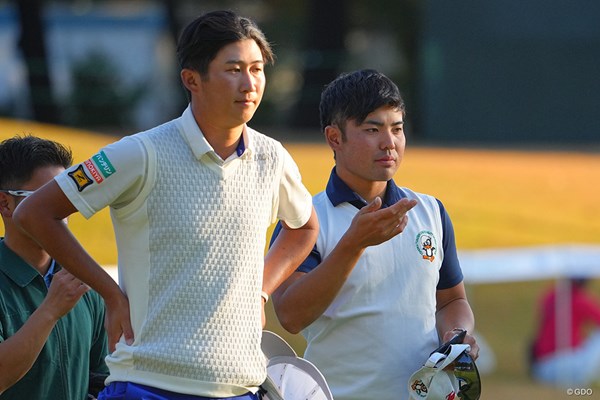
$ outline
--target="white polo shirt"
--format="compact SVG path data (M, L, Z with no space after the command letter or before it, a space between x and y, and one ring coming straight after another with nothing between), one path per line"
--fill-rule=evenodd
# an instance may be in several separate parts
M189 107L181 117L145 132L127 137L102 149L99 153L59 175L56 180L70 201L87 218L106 206L110 207L118 247L119 283L129 299L135 341L131 347L121 341L107 360L111 374L108 381L129 381L175 392L211 397L225 397L239 395L256 388L266 377L265 360L260 348L261 332L261 292L266 229L279 217L293 228L299 228L310 219L312 205L311 196L302 184L297 166L280 143L245 126L239 150L223 162L202 135Z
M405 197L418 200L418 204L408 212L409 222L404 231L389 241L366 249L333 302L318 319L301 332L308 342L304 357L315 364L324 375L336 400L399 400L408 399L407 383L411 374L422 366L431 351L439 345L436 327L436 290L452 287L461 282L463 278L457 258L452 225L442 205L434 197L397 187L392 179L388 184L383 202L386 207ZM360 208L366 204L337 176L334 168L325 192L321 192L313 198L320 225L318 240L311 256L297 270L306 273L314 268L333 250Z

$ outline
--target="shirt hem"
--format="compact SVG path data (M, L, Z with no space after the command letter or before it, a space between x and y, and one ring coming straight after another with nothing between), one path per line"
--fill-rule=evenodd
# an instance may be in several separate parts
M113 382L130 382L182 394L209 397L215 397L219 398L240 396L250 392L254 394L258 391L258 387L250 386L248 387L228 384L203 381L171 376L145 371L136 371L133 373L126 369L111 367L111 374L107 379L105 384L107 385Z

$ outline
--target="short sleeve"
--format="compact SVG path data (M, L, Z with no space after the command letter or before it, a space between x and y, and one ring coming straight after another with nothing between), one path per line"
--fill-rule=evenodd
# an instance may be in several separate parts
M284 221L289 226L294 229L299 228L308 222L312 212L312 197L302 182L300 173L296 164L289 153L283 148L283 163L278 194L279 198L277 214L277 218Z
M442 224L443 236L442 242L444 254L444 258L440 270L440 278L437 287L438 290L451 288L462 282L463 276L458 257L455 241L455 236L453 226L451 220L442 203L438 200L440 211Z
M107 206L118 208L126 205L134 199L139 194L146 179L148 159L147 151L139 139L133 136L122 139L105 147L85 161L71 167L54 178L62 190L72 203L84 217L89 218L94 214Z

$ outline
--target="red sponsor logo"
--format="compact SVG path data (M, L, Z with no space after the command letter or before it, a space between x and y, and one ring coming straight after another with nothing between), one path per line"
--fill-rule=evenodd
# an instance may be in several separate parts
M84 164L91 174L93 178L97 183L101 183L103 181L103 177L102 177L97 169L94 165L90 158L84 162Z

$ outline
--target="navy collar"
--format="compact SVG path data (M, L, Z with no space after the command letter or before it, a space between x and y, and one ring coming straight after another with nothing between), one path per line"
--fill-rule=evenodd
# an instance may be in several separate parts
M350 189L346 183L337 175L335 167L332 170L326 189L326 193L333 206L335 207L342 203L347 202L359 209L363 207L367 204L363 199ZM392 178L387 183L386 191L383 200L382 208L384 208L394 204L407 195L395 184Z
M241 157L244 152L246 147L245 146L243 134L240 137L240 139L236 148L236 152L238 157Z

